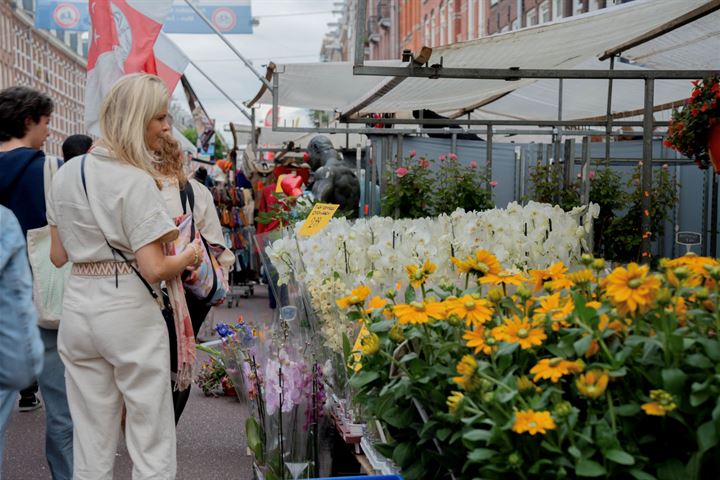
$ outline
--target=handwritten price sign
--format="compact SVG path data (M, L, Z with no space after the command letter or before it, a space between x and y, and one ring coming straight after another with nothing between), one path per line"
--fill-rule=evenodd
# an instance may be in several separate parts
M316 203L299 231L299 235L308 237L316 234L326 227L332 217L339 207L337 204L330 204Z

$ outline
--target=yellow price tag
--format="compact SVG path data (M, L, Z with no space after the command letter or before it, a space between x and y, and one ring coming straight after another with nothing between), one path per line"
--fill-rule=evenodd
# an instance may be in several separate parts
M298 233L302 236L311 236L316 234L326 227L332 217L339 207L337 204L330 204L316 203Z
M287 174L280 174L277 180L276 186L275 193L281 193L283 192L281 184L282 181L286 175Z

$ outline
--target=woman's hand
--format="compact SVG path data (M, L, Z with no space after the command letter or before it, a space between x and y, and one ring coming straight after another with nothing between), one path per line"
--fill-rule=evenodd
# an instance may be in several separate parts
M202 263L204 255L203 248L200 237L198 235L193 242L187 246L183 253L187 252L188 256L188 263L185 269L192 271L199 267Z

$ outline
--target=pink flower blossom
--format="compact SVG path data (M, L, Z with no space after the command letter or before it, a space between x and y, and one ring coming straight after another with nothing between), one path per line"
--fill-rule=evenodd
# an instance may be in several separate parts
M590 171L588 174L588 178L591 180L593 180L596 174L595 175L595 171Z
M478 166L478 162L476 160L472 160L469 164L469 167L472 169L476 169Z
M664 170L668 170L669 166L666 162L665 164L662 165L662 169Z
M456 161L458 158L456 154L452 153L451 152L448 156L449 159L453 161Z
M496 181L491 181L490 184L491 188L495 188L498 184L498 182Z
M402 178L404 176L408 173L408 171L407 169L403 167L398 167L395 172L398 178Z
M415 149L412 149L409 153L409 157L412 158L414 158L417 154L417 153Z
M444 155L440 155L438 158L438 159L440 162L444 162L446 160L446 156Z
M420 159L419 162L420 167L426 169L430 167L430 162L426 159L422 158L424 159Z
M576 176L579 180L580 179L582 178L582 174L581 173L577 173Z

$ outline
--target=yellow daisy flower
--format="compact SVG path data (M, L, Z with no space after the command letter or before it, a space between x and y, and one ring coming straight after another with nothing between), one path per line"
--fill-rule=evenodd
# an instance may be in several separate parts
M380 347L380 340L378 336L374 333L370 333L361 340L362 351L365 356L369 356L373 355L379 351Z
M453 377L453 381L459 385L464 391L470 391L474 389L475 383L475 373L477 370L478 365L476 359L471 355L464 355L456 367L457 372L461 375Z
M522 349L528 349L534 346L539 346L547 337L539 322L532 322L527 318L521 319L515 315L512 319L506 319L503 324L492 329L492 336L498 341L504 341L510 343L518 343Z
M576 386L581 395L594 399L602 396L605 392L608 384L609 378L608 372L604 370L591 370L586 373L581 375L576 381Z
M559 261L546 269L532 269L528 272L534 284L535 291L543 290L546 282L556 280L564 276L567 271L567 267Z
M558 331L562 327L567 327L570 325L566 320L574 312L574 303L571 297L565 297L561 298L560 293L555 293L550 295L540 298L540 306L534 311L533 320L540 321L549 317L553 331Z
M466 295L462 297L444 302L447 306L447 315L456 315L460 318L465 320L468 326L477 326L486 323L492 316L493 311L488 301L483 299L477 299L470 295Z
M457 391L453 391L447 399L446 403L448 407L449 414L455 415L461 402L464 398L464 393Z
M393 311L398 318L399 324L427 324L431 319L440 320L446 317L445 307L439 302L429 301L427 302L414 302L410 304L401 304L393 307Z
M569 361L558 357L550 359L542 359L530 370L530 374L534 374L534 381L536 382L542 379L550 379L553 383L557 383L563 375L582 372L583 366L579 361Z
M643 404L641 407L647 415L659 416L663 416L677 408L677 406L671 394L663 390L657 390L650 391L650 398L654 401Z
M384 309L388 303L388 300L382 298L378 296L374 296L369 302L365 313L369 315L375 310Z
M586 285L591 283L595 280L595 275L591 269L584 269L568 274L567 276L568 280L575 284L580 285Z
M450 259L460 273L471 273L479 277L482 277L489 274L496 274L500 272L502 268L498 260L493 254L486 250L476 250L474 254L469 256L464 260L453 257Z
M467 340L467 346L470 348L474 348L474 353L483 353L490 356L497 348L497 342L490 334L490 330L481 325L476 327L474 330L466 330L463 339Z
M336 300L336 304L337 304L339 308L344 309L350 308L351 306L363 304L371 292L371 289L366 286L362 285L352 290L351 295L340 299Z
M426 282L430 275L435 272L437 268L435 264L434 264L427 259L422 266L412 265L405 266L407 271L410 284L415 288L419 287Z
M515 412L515 419L512 428L513 431L520 434L528 432L530 435L534 435L538 433L545 434L547 430L552 430L556 428L556 425L549 411L536 411L529 409L530 410L519 411Z
M521 273L515 273L506 271L495 274L489 274L483 277L478 279L478 284L486 284L490 283L496 285L514 285L519 286L523 284L527 280L525 276Z
M641 266L635 263L629 263L626 268L622 267L617 268L603 280L607 296L611 299L620 312L624 314L639 312L644 312L650 305L661 284L660 280L654 276L649 275L649 266L645 265Z

